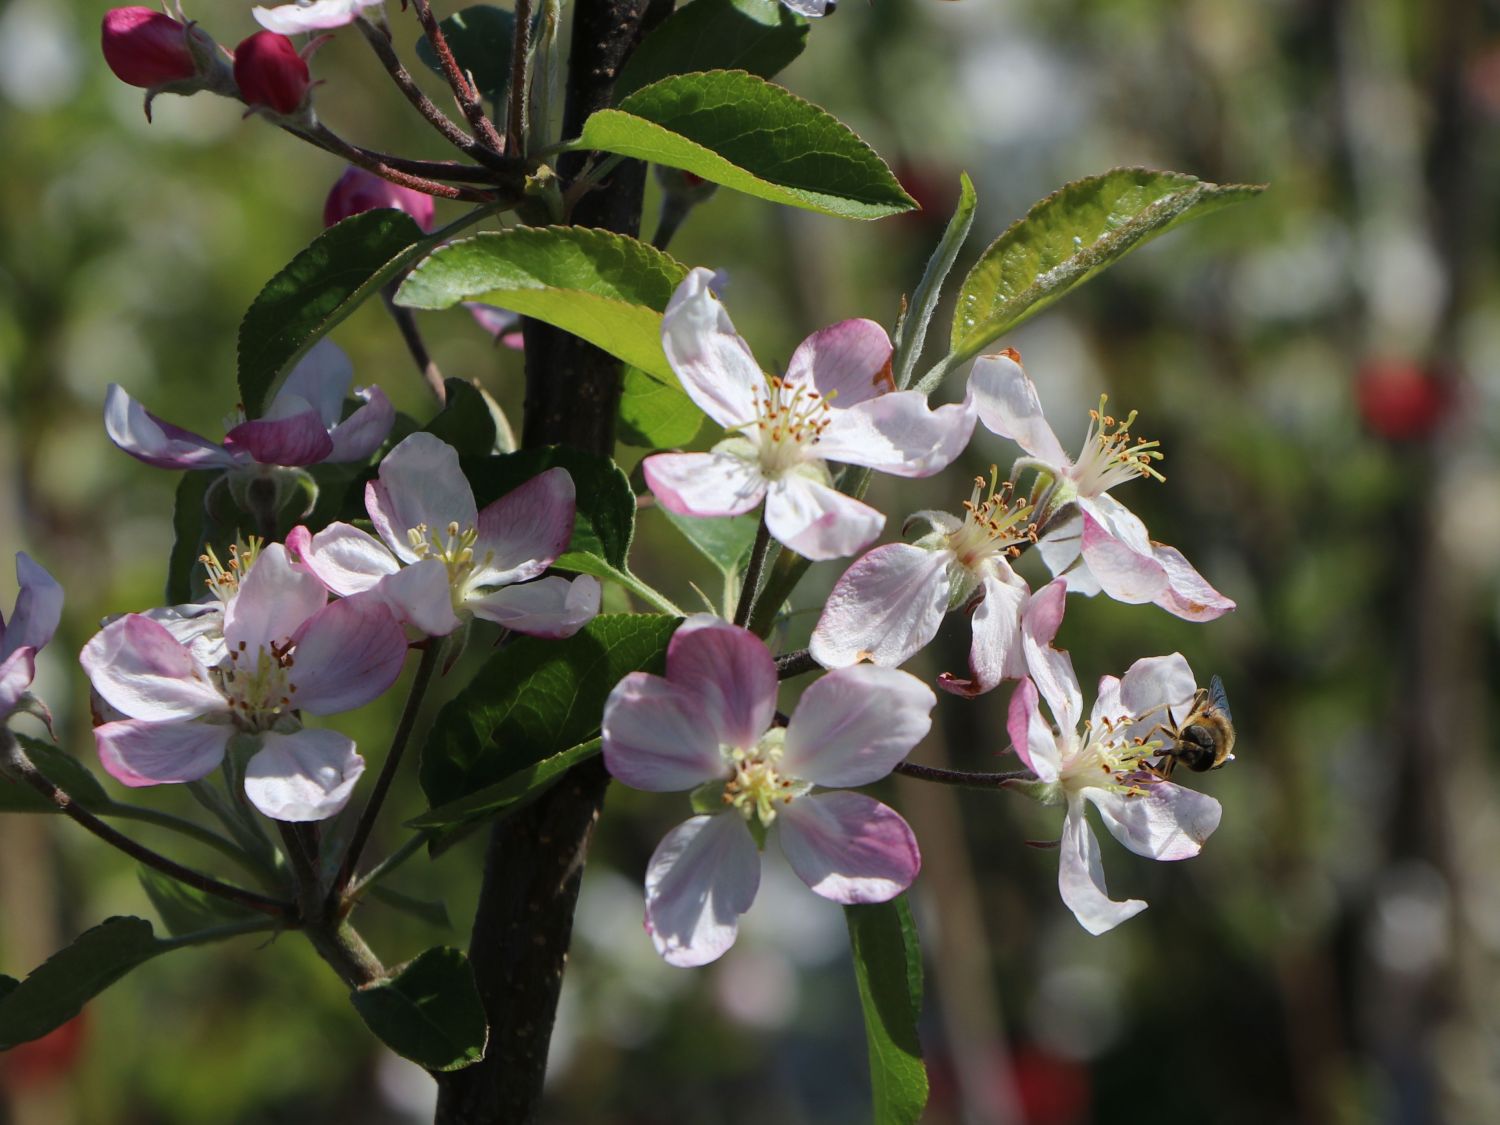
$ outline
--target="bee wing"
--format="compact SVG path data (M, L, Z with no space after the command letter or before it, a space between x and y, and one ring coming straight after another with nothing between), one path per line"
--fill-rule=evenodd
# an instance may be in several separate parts
M1222 682L1218 675L1214 675L1211 679L1209 697L1210 706L1221 712L1226 720L1232 723L1233 719Z

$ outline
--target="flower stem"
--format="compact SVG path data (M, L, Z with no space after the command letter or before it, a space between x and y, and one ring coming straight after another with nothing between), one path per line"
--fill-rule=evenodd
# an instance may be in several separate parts
M382 289L383 302L399 331L428 389L434 395L440 407L446 403L446 389L441 371L433 361L417 326L414 313L409 309L395 304L394 295L399 286L399 280L388 285Z
M743 627L750 621L771 540L763 509L747 564L740 595L734 618L734 624Z
M514 0L514 36L512 46L511 72L505 144L507 153L517 157L523 155L528 126L531 46L532 0Z
M371 886L400 866L424 847L433 838L429 832L422 831L416 833L362 876L352 882L345 893L345 899L354 899Z
M893 772L924 781L971 788L986 789L1008 788L1013 782L1035 780L1035 776L1030 770L1022 770L998 772L972 772L917 765L908 761L896 764Z
M810 652L806 649L780 655L776 657L777 676L778 680L783 680L796 677L820 668L818 662L812 658Z
M58 810L105 842L140 862L200 891L220 897L261 913L277 917L288 917L294 913L293 904L219 881L176 863L127 837L76 804L68 794L38 771L20 745L6 728L0 727L0 763L6 771L30 785L55 805Z
M205 845L233 860L248 872L263 880L268 874L259 863L235 842L193 821L161 811L145 807L112 802L103 811L104 815L151 824L174 831Z
M446 645L442 639L432 638L424 649L404 708L380 774L369 799L360 816L337 875L330 890L330 898L337 898L352 881L357 865L395 777L426 693L442 658Z
M412 0L426 36L438 58L451 88L471 127L480 141L496 152L505 152L505 144L494 125L485 113L481 97L459 66L428 0ZM519 39L520 30L518 26L516 33Z

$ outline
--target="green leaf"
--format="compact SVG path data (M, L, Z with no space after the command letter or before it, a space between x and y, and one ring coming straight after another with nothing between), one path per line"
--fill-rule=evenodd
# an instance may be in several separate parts
M425 260L406 278L395 299L402 306L441 310L468 299L494 305L549 323L665 380L675 380L660 344L662 315L673 292L689 271L669 256L638 240L606 231L569 227L519 227L500 232L488 232L444 246Z
M1250 198L1264 189L1257 185L1214 185L1184 174L1136 168L1122 168L1068 184L1035 205L985 250L962 284L951 333L950 359L960 361L978 354L986 345L1147 241L1180 224Z
M210 895L180 882L153 868L141 866L137 872L142 885L168 932L174 936L187 934L258 916L253 911L224 899Z
M624 568L633 536L636 501L624 472L611 459L557 445L486 458L463 458L461 464L480 509L549 468L560 466L570 472L576 491L576 518L569 552L596 555L618 568Z
M391 908L411 916L433 927L448 930L452 929L451 921L445 903L439 900L420 899L395 890L383 884L373 884L366 892L373 898Z
M496 424L486 397L478 387L464 379L448 378L444 380L446 394L445 405L424 429L452 446L463 456L485 456L493 453L496 447Z
M848 906L845 911L865 1024L876 1122L880 1125L912 1125L920 1120L929 1091L917 1029L921 1005L922 971L916 928L904 895L886 903Z
M448 827L487 818L501 810L529 799L548 787L570 768L600 753L602 740L596 738L519 769L502 780L459 799L433 809L409 822L407 826L420 829Z
M808 22L787 9L779 0L697 0L677 10L647 36L630 57L614 87L616 100L670 75L709 70L742 70L769 80L802 53L808 36Z
M722 573L728 576L737 574L744 564L754 541L760 517L757 513L734 517L702 518L683 516L662 508L663 515Z
M628 444L649 449L675 448L691 443L697 435L705 416L701 410L682 389L675 377L670 383L636 367L625 367L619 412L620 440Z
M72 944L54 954L0 1001L0 1051L41 1037L79 1014L84 1004L137 966L175 946L156 938L149 922L135 917L113 917L80 935Z
M951 218L898 325L893 346L892 372L896 387L903 390L910 385L914 367L922 352L931 318L938 303L943 285L972 226L977 202L972 182L966 173L961 173L959 201Z
M391 1049L431 1071L448 1072L468 1067L483 1058L489 1034L482 1003L469 962L460 950L436 946L422 953L393 977L352 991L351 1001L369 1028Z
M472 78L484 98L496 106L504 100L509 84L515 20L513 12L488 5L476 5L464 9L442 20L439 25L460 69ZM418 59L437 75L446 78L446 72L425 34L416 41L415 49Z
M423 752L420 782L434 810L500 782L598 734L605 699L618 681L633 670L661 671L667 644L680 619L666 615L600 615L576 635L563 641L520 637L492 657L464 690L440 711Z
M65 792L79 806L89 811L97 812L107 809L112 802L102 785L87 767L64 751L36 738L17 733L13 735L35 768L46 778ZM55 813L59 811L56 805L29 784L0 775L0 812Z
M0 974L0 1002L18 987L20 982L15 978Z
M667 77L628 96L615 108L598 111L586 120L580 139L568 146L573 149L606 151L682 169L719 184L762 199L846 218L875 219L918 207L877 154L850 129L822 109L773 84L744 71L720 70Z

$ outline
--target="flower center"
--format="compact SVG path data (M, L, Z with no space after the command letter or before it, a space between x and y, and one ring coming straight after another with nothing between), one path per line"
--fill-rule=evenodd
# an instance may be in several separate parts
M1145 795L1148 786L1160 780L1148 767L1149 760L1159 755L1163 747L1161 740L1126 739L1116 723L1106 718L1097 723L1085 721L1082 746L1063 766L1061 780L1066 788L1075 791L1090 787L1098 787L1137 796Z
M1133 410L1123 419L1118 419L1106 413L1107 396L1102 394L1099 409L1090 411L1090 423L1081 452L1072 472L1078 494L1086 497L1097 496L1120 484L1138 477L1150 476L1161 482L1164 478L1152 463L1164 459L1158 442L1131 436L1130 430L1137 415Z
M990 478L976 477L970 499L964 502L965 516L962 525L948 536L948 546L963 567L971 571L979 564L998 555L1005 554L1014 557L1021 552L1017 544L1024 540L1036 540L1035 524L1024 523L1034 510L1025 499L1013 499L1011 482L998 482L998 468L992 464Z
M252 666L245 641L240 641L238 648L229 650L228 664L216 670L233 719L244 731L255 732L271 729L280 719L296 709L293 697L297 689L291 678L294 658L289 641L285 646L272 645L257 650Z
M741 428L748 431L752 425L758 438L760 462L766 475L773 477L808 458L808 450L817 443L830 421L832 395L825 396L803 383L790 384L778 376L767 376L767 391L760 400L756 420Z
M239 541L229 546L227 562L221 562L212 546L208 546L199 558L207 573L205 581L210 593L226 606L238 591L240 584L251 569L265 544L265 539L253 535L246 541Z
M778 765L783 754L784 728L772 728L752 749L726 748L726 755L733 770L732 776L724 785L722 801L736 810L747 820L756 819L762 827L768 827L777 816L777 804L787 804L808 790L807 784L780 772Z
M437 558L446 565L455 607L461 602L466 579L476 566L474 547L479 536L475 526L461 527L457 521L450 521L441 537L424 523L407 530L408 544L419 560Z

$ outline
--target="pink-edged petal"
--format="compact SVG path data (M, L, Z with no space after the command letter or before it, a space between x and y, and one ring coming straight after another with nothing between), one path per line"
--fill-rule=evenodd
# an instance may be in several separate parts
M666 834L650 860L645 881L646 899L645 925L658 952L669 964L691 968L714 961L732 945L736 937L739 917L750 908L759 886L760 856L744 820L733 812L709 816L695 816Z
M945 469L969 444L976 418L969 402L931 408L925 397L914 390L885 394L848 409L835 408L826 415L829 423L814 452L827 460L863 466L902 477L926 477Z
M1037 550L1049 570L1054 576L1067 578L1069 593L1089 597L1096 595L1100 592L1099 584L1081 558L1083 523L1081 517L1075 515L1038 541Z
M496 306L477 302L460 302L461 306L468 311L476 323L494 338L496 342L504 342L508 335L519 333L521 318L519 314Z
M1130 604L1153 602L1163 595L1167 587L1165 572L1152 555L1139 553L1124 541L1114 537L1100 524L1085 513L1083 520L1082 555L1091 572L1104 592L1115 600Z
M1169 546L1153 543L1153 558L1162 569L1167 579L1167 588L1156 598L1156 604L1174 615L1189 621L1210 621L1235 608L1236 603L1218 592L1199 574L1178 550Z
M679 515L706 517L729 516L743 514L757 507L766 494L766 481L757 463L731 453L712 452L708 453L658 454L646 458L642 463L645 480L658 502L665 508Z
M25 552L17 552L16 569L19 591L9 623L0 620L0 657L4 657L23 647L41 649L52 639L60 619L64 598L63 589L46 570L36 563Z
M274 418L269 416L240 423L226 433L225 447L232 452L243 452L260 464L286 466L305 466L322 462L332 450L332 443L323 422L314 409L309 406L295 414Z
M666 676L671 682L696 695L716 743L743 749L752 748L772 723L775 713L777 689L776 663L764 643L752 633L707 613L689 616L674 633L667 651Z
M598 615L601 599L601 588L596 578L585 575L570 580L559 576L552 576L521 584L504 587L485 594L467 596L463 605L476 615L514 631L537 637L560 638L571 636Z
M224 614L222 605L216 601L207 603L189 603L146 610L141 615L161 625L206 668L213 668L222 663L227 654L223 631Z
M1186 658L1179 653L1164 656L1141 658L1133 663L1120 682L1120 702L1125 713L1133 717L1139 717L1152 724L1169 722L1169 709L1189 704L1197 690L1197 683Z
M807 385L840 408L847 408L896 390L891 367L892 344L884 328L876 322L865 319L852 319L840 322L815 332L800 344L790 359L785 376L787 384Z
M429 558L403 568L383 579L369 593L382 601L401 624L411 626L429 637L445 636L457 629L461 623L453 608L450 579L445 562L436 558Z
M366 508L379 534L402 562L417 562L407 532L424 525L429 534L445 537L450 524L456 523L460 530L476 527L478 515L471 487L461 471L457 451L434 435L418 432L405 438L381 461L377 480L366 485Z
M353 741L337 731L305 729L286 734L270 732L260 735L261 749L246 763L244 790L251 803L264 815L283 822L321 821L337 814L345 806L366 766Z
M1099 811L1106 827L1118 841L1137 854L1157 860L1174 861L1196 856L1220 822L1222 807L1217 800L1200 792L1167 782L1155 782L1144 786L1144 793L1135 796L1094 787L1085 788L1082 793Z
M1090 717L1091 722L1096 728L1105 721L1116 722L1129 718L1130 714L1121 698L1121 680L1113 675L1101 676Z
M705 713L698 691L651 674L636 672L625 676L611 692L605 706L601 730L603 756L610 775L633 788L656 792L690 790L709 780L726 777L729 772L716 735L715 724Z
M797 473L791 473L771 482L767 492L765 517L770 534L786 546L811 560L820 561L855 554L879 536L886 517L871 507L824 484Z
M348 417L332 426L328 433L333 447L324 459L327 463L344 463L365 461L378 449L388 436L395 419L395 409L380 387L371 386L357 390L354 396L364 401Z
M194 781L210 774L222 761L227 743L236 730L231 725L186 719L160 722L133 720L116 721L97 727L94 732L101 763L105 770L124 785L135 787Z
M886 776L929 733L936 698L932 690L912 675L895 669L863 664L834 670L807 687L791 718L786 731L781 768L787 775L825 786L852 787L868 784Z
M794 801L780 810L777 820L780 845L795 873L818 895L845 905L888 901L909 887L920 869L921 857L913 832L902 817L887 806L863 794L834 791Z
M252 666L260 649L283 644L328 602L327 590L316 574L293 561L282 544L271 544L262 550L225 610L224 635L230 652L244 651Z
M1046 702L1059 729L1069 732L1075 728L1082 714L1082 695L1071 659L1067 652L1051 647L1066 604L1067 582L1058 578L1030 597L1022 619L1022 642L1027 666L1031 676Z
M993 433L1015 441L1032 457L1059 470L1072 464L1043 414L1036 388L1024 372L1015 353L1008 351L1000 354L982 356L974 362L969 381L969 391L981 422Z
M206 469L235 467L240 459L220 445L191 432L166 422L150 413L117 384L110 384L105 398L105 425L108 436L123 451L152 466L169 469Z
M315 411L326 429L336 424L340 419L343 403L353 379L353 368L346 354L329 339L324 338L312 347L296 364L273 399L267 414L276 418L288 412L279 408L282 403L290 401L294 403L293 413L297 413L296 402L306 403Z
M969 658L970 678L965 680L948 673L940 675L939 685L949 692L972 697L992 690L1006 679L1020 679L1027 675L1024 649L1021 640L1022 615L1030 596L1030 590L1006 563L1001 563L983 579L983 596L971 616L972 635Z
M698 267L678 286L664 314L662 328L663 350L686 393L709 417L726 428L742 425L756 418L758 398L766 391L766 378L746 343L735 331L727 312L709 288L715 274Z
M476 586L505 585L538 577L566 548L573 532L576 506L575 484L565 468L548 469L485 507L477 516L478 537L474 547L476 566L469 581Z
M396 573L401 568L388 548L378 539L347 523L335 522L314 535L304 526L295 527L287 537L286 548L333 593L346 597L369 589L383 578Z
M206 669L161 625L140 615L126 615L109 624L86 643L79 660L95 689L110 705L131 718L159 721L191 718L228 708L224 698L211 681Z
M34 678L35 668L35 649L24 645L0 660L0 724L14 710Z
M1114 901L1109 898L1097 839L1085 818L1082 798L1070 798L1062 835L1059 860L1059 889L1063 900L1083 927L1092 934L1100 935L1146 909L1147 903L1141 900Z
M271 8L259 7L252 8L252 15L261 26L270 31L289 36L344 26L352 22L362 9L380 4L384 0L315 0L311 3L292 3Z
M1108 493L1091 497L1080 496L1077 501L1079 511L1085 521L1084 531L1086 535L1088 521L1092 520L1109 537L1119 541L1137 554L1150 555L1152 544L1145 524L1128 508ZM1081 544L1086 551L1087 542Z
M312 616L295 637L289 678L293 687L293 705L313 714L326 715L357 708L383 694L397 680L408 649L404 630L382 601L368 593L333 602Z
M1025 765L1043 782L1055 782L1060 775L1061 756L1058 747L1055 733L1042 714L1039 705L1040 697L1034 684L1029 679L1021 681L1011 696L1008 709L1007 730L1012 747Z
M858 559L835 584L811 637L809 652L824 667L843 667L865 660L884 666L899 666L932 640L946 613L950 590L948 570L953 554L899 543L877 547Z

